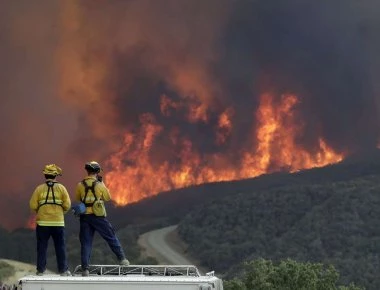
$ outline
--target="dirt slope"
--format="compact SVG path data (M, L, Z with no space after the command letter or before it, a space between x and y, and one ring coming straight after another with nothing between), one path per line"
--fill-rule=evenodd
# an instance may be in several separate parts
M34 265L21 262L13 260L4 259L0 259L0 261L6 262L7 263L14 267L15 271L15 273L13 276L9 277L3 281L2 280L3 283L8 285L17 284L19 279L24 276L29 275L34 275L36 272L36 266ZM47 271L48 274L51 271Z

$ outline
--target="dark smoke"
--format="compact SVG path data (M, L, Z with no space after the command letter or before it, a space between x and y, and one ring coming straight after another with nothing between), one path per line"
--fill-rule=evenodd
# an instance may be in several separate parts
M377 111L371 78L370 63L378 57L368 51L368 44L375 41L375 34L371 36L366 33L366 29L378 31L380 26L373 26L368 13L377 9L379 5L373 1L283 1L241 1L238 5L225 39L227 46L225 53L229 72L225 80L237 80L244 85L250 79L255 79L255 91L274 89L280 93L291 91L302 98L303 118L307 126L306 134L303 143L315 140L318 129L333 148L350 152L375 147L378 140L378 128ZM233 89L229 94L236 92L236 82L232 82L228 87ZM235 60L233 55L238 55L239 59ZM250 92L247 86L244 91Z
M212 41L206 37L203 29L208 24L196 25L203 20L198 14L192 15L194 21L188 21L185 11L153 7L154 12L145 23L145 30L154 31L159 23L158 44L153 34L153 40L141 41L114 54L114 73L109 76L114 86L123 124L136 123L140 114L148 111L158 115L159 96L164 93L176 100L193 92L180 92L174 87L170 77L173 57L178 66L186 67L189 61L201 65L207 79L198 80L213 88L211 103L218 104L217 113L229 105L236 110L234 122L236 140L240 140L251 131L251 117L257 106L261 92L273 92L277 94L292 93L300 97L302 117L305 124L305 134L298 140L308 148L313 148L319 137L324 137L333 148L341 152L353 153L376 147L378 140L378 112L377 99L378 43L377 37L380 27L378 19L379 4L375 1L228 1L229 14L218 27L218 33L212 33ZM202 150L211 149L206 145L212 142L211 125L203 130L203 124L197 124L192 134L189 124L174 117L169 121L187 129L181 131L201 141L197 143ZM185 31L173 32L173 28L186 26ZM212 16L218 8L207 12ZM205 38L209 42L203 51ZM200 5L199 9L203 11L208 8ZM127 78L132 85L125 84ZM183 120L183 113L177 117ZM159 123L166 123L166 118ZM178 44L177 39L184 41ZM169 54L171 61L166 60Z
M2 183L0 210L1 224L8 227L20 226L28 216L27 201L36 183L41 181L40 171L45 163L55 162L62 165L66 174L63 180L70 190L82 173L81 163L92 156L101 156L104 160L115 150L124 130L138 127L141 114L151 112L164 129L153 152L162 152L155 160L176 158L166 144L174 126L179 130L179 135L190 136L196 149L205 153L225 151L235 162L237 153L254 145L248 141L253 131L254 114L261 94L269 91L278 96L285 93L296 94L300 99L300 110L305 127L304 135L299 136L299 142L312 151L320 136L338 152L353 153L377 146L379 132L378 121L380 87L377 81L380 66L379 59L380 5L376 0L288 1L189 0L79 1L19 0L21 1L0 1L0 91L2 103L0 107L2 136L0 156L2 163L0 174ZM209 122L188 122L186 106L178 110L172 110L169 118L161 115L159 103L163 94L175 101L190 104L207 104ZM214 133L218 115L231 106L234 111L233 120L234 130L228 142L221 146L215 146ZM61 63L76 63L87 78L83 81L79 74L72 77L79 83L67 82L64 90L58 89L62 74L56 59L58 50ZM100 96L94 96L81 86L90 79L88 83ZM69 23L70 29L63 31L62 19ZM102 79L94 77L95 70L102 70ZM20 212L18 220L11 215L15 210ZM66 4L71 12L62 9ZM110 113L102 116L102 109Z

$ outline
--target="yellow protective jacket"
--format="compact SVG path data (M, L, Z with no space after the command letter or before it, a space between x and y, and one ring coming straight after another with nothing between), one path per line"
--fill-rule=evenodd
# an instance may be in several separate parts
M36 223L40 226L64 226L64 214L71 208L71 203L69 195L65 187L61 184L53 180L48 179L46 182L37 186L30 200L30 209L37 213ZM53 186L49 189L48 182L54 182Z
M95 181L95 194L97 198L102 200L105 201L109 201L111 198L110 192L103 182L96 182L98 180L93 176L88 176L84 178L84 182L88 185L87 186L91 187L93 182ZM92 191L90 190L89 190L87 195L86 200L84 200L85 194L85 187L81 182L77 184L75 198L76 196L76 201L81 202L87 204L85 214L93 214L92 206L90 206L96 199Z

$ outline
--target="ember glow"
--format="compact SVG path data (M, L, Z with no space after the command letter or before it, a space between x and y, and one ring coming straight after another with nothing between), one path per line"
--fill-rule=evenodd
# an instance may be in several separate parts
M28 220L26 224L26 228L31 229L35 229L36 225L36 213L35 215L34 213L30 215Z
M298 98L293 95L283 95L276 99L272 94L263 94L260 99L259 107L253 114L254 123L256 127L251 134L247 134L247 139L241 142L252 144L252 150L241 150L236 157L237 163L231 162L232 153L207 153L196 150L194 144L198 141L183 137L179 137L178 128L172 128L170 139L170 149L176 154L174 163L164 159L160 162L153 156L161 154L156 149L155 145L164 130L164 126L158 123L157 118L151 114L145 114L140 117L140 125L139 130L126 132L121 149L108 160L107 167L112 170L106 174L107 181L117 204L122 205L138 201L144 198L165 191L210 182L224 181L255 177L267 173L283 170L293 172L297 170L323 166L341 161L344 156L331 149L321 137L317 146L311 150L306 149L296 141L303 133L303 124L297 117L297 110ZM234 133L233 118L233 109L229 108L220 114L215 131L215 145L221 145L228 141L229 136ZM169 108L176 109L184 105L172 102L167 96L161 98L161 112L164 116L169 117Z

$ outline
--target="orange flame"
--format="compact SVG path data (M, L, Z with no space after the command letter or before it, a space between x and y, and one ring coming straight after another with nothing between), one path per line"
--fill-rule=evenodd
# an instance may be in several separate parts
M31 214L28 219L26 226L26 228L31 229L35 229L36 225L36 216L37 218L36 214Z
M146 114L140 117L141 128L139 132L130 131L125 133L123 145L118 152L112 155L107 164L112 170L106 174L107 182L117 204L124 205L161 192L173 189L210 182L233 180L254 177L266 173L282 170L293 172L297 170L323 166L341 161L344 156L331 149L321 137L315 149L310 152L297 143L297 139L303 134L303 127L297 118L296 113L297 97L292 95L283 95L277 103L271 94L266 94L261 97L261 101L255 116L258 125L251 141L253 150L240 152L238 164L231 164L228 154L223 153L203 154L194 149L193 142L186 138L180 137L178 128L171 129L169 141L171 146L179 146L178 153L170 149L160 157L160 152L154 152L154 145L163 128L152 114ZM233 131L232 117L235 112L230 107L219 116L216 132L216 144L220 145L226 142ZM170 115L170 109L177 109L185 105L174 102L164 95L161 99L161 111L164 116ZM164 157L174 155L176 162L171 163Z
M216 142L219 146L220 145L226 142L228 138L232 131L232 124L231 117L233 116L234 112L232 108L229 108L219 116L218 124L218 128L216 134Z
M275 107L273 97L267 94L262 96L261 103L256 115L259 125L257 132L258 147L254 153L246 153L244 158L245 162L243 167L245 176L255 176L266 173L285 169L292 172L302 169L306 169L316 167L321 167L329 164L338 162L343 159L343 154L338 154L328 147L325 141L320 137L318 147L313 154L302 148L296 141L303 131L302 124L297 123L294 113L294 109L298 101L296 96L290 95L282 95L280 105Z

